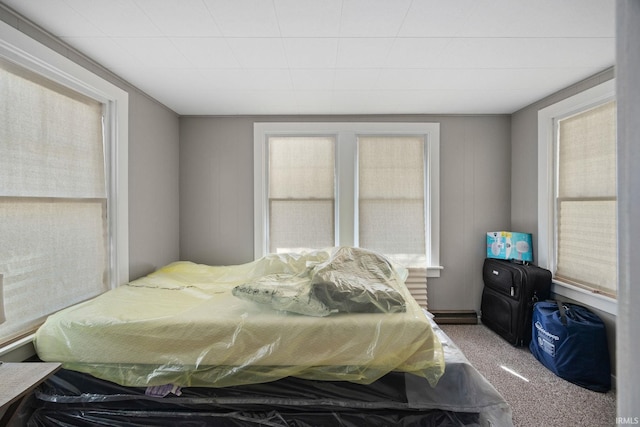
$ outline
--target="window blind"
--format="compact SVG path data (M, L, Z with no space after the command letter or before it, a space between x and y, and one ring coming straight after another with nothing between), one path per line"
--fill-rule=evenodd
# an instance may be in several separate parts
M615 295L617 286L616 151L616 103L612 101L558 122L558 173L556 206L557 246L557 262L556 277L583 286L598 292Z
M321 248L333 246L335 241L335 138L322 136L314 137L297 137L270 137L268 141L268 156L269 244L269 252L284 252L305 248Z
M336 160L337 137L331 136L267 136L267 142L268 248L271 253L335 246L335 220L336 202L334 194L341 192L336 189L336 163L345 168L340 180L344 194L350 194L357 186L355 205L348 202L339 209L357 209L348 211L358 227L353 235L359 239L358 246L380 252L408 269L407 288L422 307L427 306L426 215L426 181L425 136L387 136L361 135L352 132L353 137L341 141L353 155ZM349 224L339 224L348 228Z
M358 140L358 188L359 232L360 246L380 252L408 267L426 267L425 198L425 178L424 137L415 136L360 136Z
M4 275L4 301L7 321L0 326L0 342L10 340L34 327L48 314L103 292L108 287L108 254L107 200L102 118L102 104L8 62L0 62L0 206L0 274Z

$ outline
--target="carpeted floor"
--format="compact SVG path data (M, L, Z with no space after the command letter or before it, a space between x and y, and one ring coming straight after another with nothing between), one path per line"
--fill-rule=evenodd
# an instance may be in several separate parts
M515 348L482 324L478 325L440 325L441 329L454 341L480 373L500 392L512 408L514 425L518 427L531 426L582 426L604 427L616 425L616 396L614 391L599 393L577 386L556 376L533 357L528 348Z

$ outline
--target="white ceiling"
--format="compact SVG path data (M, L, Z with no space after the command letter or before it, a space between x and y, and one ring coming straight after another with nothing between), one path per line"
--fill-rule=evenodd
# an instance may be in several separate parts
M107 68L181 115L324 114L510 113L571 84L612 66L615 60L615 0L174 0L4 0L0 1Z

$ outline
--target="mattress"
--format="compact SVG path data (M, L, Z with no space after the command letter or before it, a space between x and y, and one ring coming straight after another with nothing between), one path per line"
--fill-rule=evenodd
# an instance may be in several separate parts
M444 372L444 358L442 346L430 323L405 286L406 272L377 255L354 248L333 248L307 253L270 255L250 263L233 266L211 266L183 261L172 263L151 274L107 292L93 299L52 314L37 332L33 343L41 360L62 362L64 368L82 372L125 386L137 387L170 384L181 386L223 387L267 382L290 376L314 380L339 380L368 384L393 371L412 373L435 385ZM275 278L282 277L286 283L308 279L302 284L308 286L345 254L348 261L348 276L355 274L371 279L372 272L379 272L387 278L380 286L366 287L373 309L351 312L342 306L319 315L307 315L288 310L283 302L292 288L285 286L285 292L271 292L260 301L243 298L237 290L256 283L261 289ZM386 309L378 303L393 292L400 294L403 301L401 309ZM301 292L292 299L299 303Z
M471 365L461 351L431 319L433 329L442 343L446 364L445 372L435 387L431 386L425 378L401 372L392 372L367 385L341 381L315 381L289 377L267 383L223 388L185 388L179 396L169 392L162 398L151 396L146 388L124 387L78 372L62 370L39 387L35 394L34 413L23 416L29 426L59 425L90 426L100 424L123 427L136 425L235 426L263 426L320 425L343 426L365 425L370 426L496 426L513 426L511 409L504 399L486 379Z

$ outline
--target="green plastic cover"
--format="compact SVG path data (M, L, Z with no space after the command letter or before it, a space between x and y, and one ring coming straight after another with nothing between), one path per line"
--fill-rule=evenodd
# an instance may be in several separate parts
M34 344L41 360L62 362L65 368L82 372L126 386L164 385L222 387L271 381L289 376L318 380L340 380L368 384L392 371L408 372L425 378L434 386L444 372L444 358L441 344L424 313L404 285L406 270L393 265L383 256L359 248L340 247L311 252L269 255L249 263L231 266L211 266L183 261L172 263L150 274L94 298L51 315L36 334ZM259 286L258 298L247 298L240 289Z

